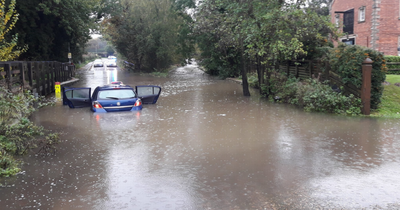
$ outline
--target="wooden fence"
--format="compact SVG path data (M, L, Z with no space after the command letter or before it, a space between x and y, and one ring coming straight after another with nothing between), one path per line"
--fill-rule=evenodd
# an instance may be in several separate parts
M306 79L314 77L317 78L319 77L321 81L329 80L330 85L338 87L343 86L344 88L343 92L347 95L352 94L357 97L361 97L361 88L357 88L357 87L351 84L344 84L341 79L339 75L332 70L328 62L305 60L307 61L288 61L279 65L279 70L286 73L288 75L294 76L298 78Z
M388 73L393 73L390 71L400 71L400 68L392 67L394 65L400 65L400 62L387 62L386 64L388 69Z
M68 63L64 63L52 61L33 61L31 62L0 62L0 85L7 88L12 91L16 91L22 89L29 89L34 93L38 93L38 95L47 95L54 92L54 86L55 82L63 82L68 80L75 75L75 66L71 65Z

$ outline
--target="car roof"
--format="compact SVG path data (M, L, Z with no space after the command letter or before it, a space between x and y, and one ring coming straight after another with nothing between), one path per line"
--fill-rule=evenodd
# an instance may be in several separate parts
M122 84L106 84L108 85L98 86L99 91L100 90L106 90L121 89L134 89L131 86Z

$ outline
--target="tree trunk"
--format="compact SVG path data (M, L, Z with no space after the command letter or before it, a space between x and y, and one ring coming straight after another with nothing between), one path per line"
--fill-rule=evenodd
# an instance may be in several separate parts
M262 91L262 87L264 84L264 65L261 64L261 57L257 55L256 58L257 65L256 65L257 67L258 81L260 94L264 93Z
M244 96L250 96L249 87L248 83L246 67L245 62L243 46L242 44L241 57L241 66L242 82L243 92Z

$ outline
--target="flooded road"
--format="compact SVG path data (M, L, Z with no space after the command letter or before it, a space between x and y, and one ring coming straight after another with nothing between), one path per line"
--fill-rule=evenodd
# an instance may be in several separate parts
M32 116L32 121L54 131L60 132L62 141L55 156L43 158L32 155L23 158L23 173L13 178L1 178L0 209L201 209L400 209L400 120L338 116L315 113L306 113L292 106L271 103L259 97L254 90L251 97L243 97L241 85L232 82L215 79L205 74L193 64L173 71L168 78L160 78L121 71L96 70L91 74L84 75L75 87L93 87L117 80L129 85L159 85L164 89L156 105L144 105L143 111L99 114L92 113L89 108L71 109L59 103L55 106L43 108Z

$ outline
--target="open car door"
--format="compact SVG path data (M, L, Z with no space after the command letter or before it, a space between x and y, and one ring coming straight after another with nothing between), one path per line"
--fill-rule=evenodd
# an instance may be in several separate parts
M161 92L161 87L157 86L136 86L135 88L139 98L141 99L143 104L155 104L157 101Z
M64 87L62 88L63 98L63 105L67 105L71 108L90 107L91 105L91 88L76 88Z

